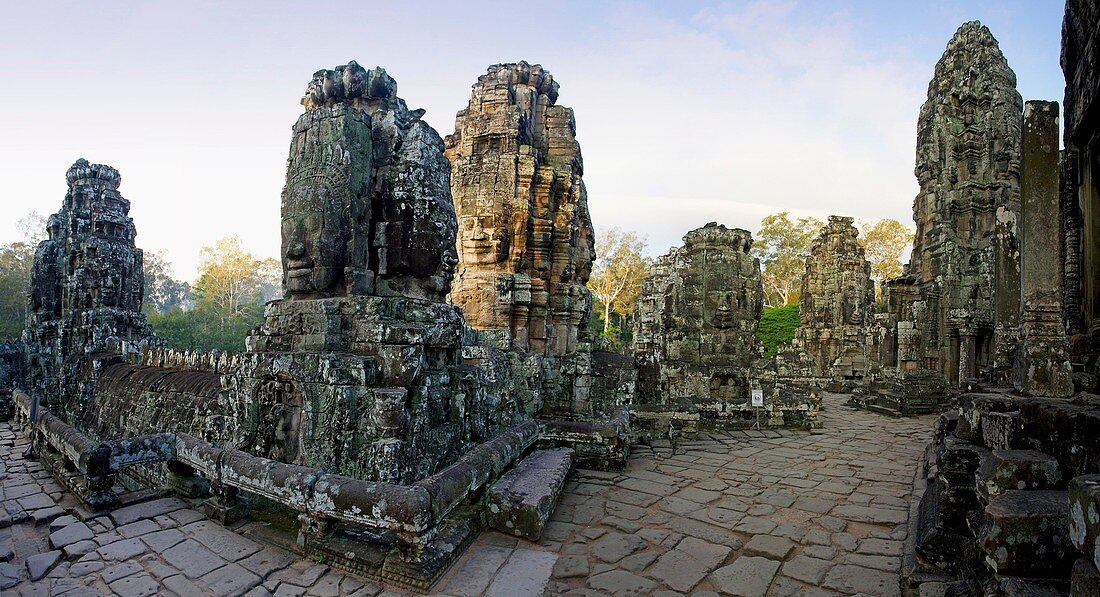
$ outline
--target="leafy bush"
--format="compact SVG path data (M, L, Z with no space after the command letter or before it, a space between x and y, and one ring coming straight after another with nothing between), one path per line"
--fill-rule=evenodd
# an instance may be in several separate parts
M773 357L780 346L794 339L796 329L800 323L800 313L798 303L779 307L765 307L758 328L758 336L764 345L767 357Z

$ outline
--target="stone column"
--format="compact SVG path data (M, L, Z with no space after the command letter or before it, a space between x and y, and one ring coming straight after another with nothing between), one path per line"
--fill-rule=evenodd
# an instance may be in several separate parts
M1058 102L1030 101L1025 104L1021 168L1021 301L1022 310L1019 351L1015 369L1014 387L1022 394L1058 397L1065 397L1074 393L1062 315L1062 270L1059 216L1059 199Z
M959 385L965 387L969 379L976 377L977 373L976 363L977 355L977 330L974 328L961 328L959 331Z

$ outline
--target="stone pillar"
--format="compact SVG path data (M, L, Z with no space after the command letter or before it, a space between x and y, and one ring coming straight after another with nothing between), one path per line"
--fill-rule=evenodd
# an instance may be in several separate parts
M973 328L963 328L959 330L959 368L958 373L960 386L966 386L968 380L977 376L976 362L977 356L977 330Z
M1025 104L1021 168L1021 300L1022 310L1019 351L1015 369L1014 387L1023 394L1059 397L1069 396L1074 392L1062 314L1062 267L1059 228L1059 199L1058 102L1030 101Z

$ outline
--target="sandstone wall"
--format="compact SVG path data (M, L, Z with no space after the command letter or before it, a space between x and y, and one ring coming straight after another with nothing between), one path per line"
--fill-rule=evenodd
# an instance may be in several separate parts
M1097 323L1100 316L1100 242L1100 169L1097 165L1100 153L1096 140L1100 124L1100 67L1100 6L1085 0L1071 0L1066 3L1062 32L1061 66L1066 82L1064 102L1064 145L1061 208L1063 239L1062 253L1065 264L1063 287L1064 314L1071 334L1082 334L1075 342L1074 359L1080 370L1095 374L1096 357L1100 352L1100 337L1097 333Z

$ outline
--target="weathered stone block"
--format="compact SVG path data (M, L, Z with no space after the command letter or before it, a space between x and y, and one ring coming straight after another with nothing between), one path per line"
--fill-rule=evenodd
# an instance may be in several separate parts
M967 540L964 523L961 519L952 520L947 516L953 512L945 510L946 501L944 488L940 482L930 483L921 498L918 509L918 516L915 529L916 535L915 550L924 561L942 570L954 570L962 544Z
M986 502L1009 490L1054 489L1061 485L1062 480L1057 461L1048 455L1032 450L994 450L981 455L979 468L976 478L976 486L979 496Z
M1073 544L1096 568L1100 568L1100 475L1083 475L1071 480L1069 486L1069 535Z
M946 500L950 511L958 515L978 507L975 478L982 459L989 451L983 447L951 438L937 453L937 462L938 478L944 487Z
M1055 577L1067 575L1076 555L1070 542L1068 521L1069 505L1068 493L1064 491L1041 490L1029 491L1009 490L993 499L984 510L985 522L979 541L985 556L985 562L995 573L1028 576Z
M1017 399L1001 394L970 393L961 395L959 399L959 422L955 435L960 438L977 443L984 439L983 431L984 417L990 413L1004 413L1018 410Z
M537 450L517 464L515 468L503 475L490 489L488 495L488 524L499 531L537 541L557 502L572 464L573 450L566 448Z
M1005 597L1064 597L1066 583L1061 580L1033 579L1013 577L1001 577L999 582L1001 594Z
M1083 396L1071 400L1044 398L1034 398L1020 401L1020 409L1024 435L1032 443L1032 447L1053 456L1059 461L1063 474L1067 478L1087 474L1100 473L1100 463L1094 455L1100 454L1100 398L1093 396Z
M985 446L994 450L1009 450L1023 448L1025 443L1021 435L1022 426L1018 410L1009 412L989 412L983 417L982 432L982 441Z

